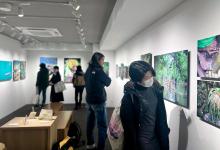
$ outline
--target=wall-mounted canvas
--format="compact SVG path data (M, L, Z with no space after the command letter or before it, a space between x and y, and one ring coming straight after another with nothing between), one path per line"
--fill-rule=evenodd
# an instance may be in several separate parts
M10 61L0 61L0 81L2 81L11 80L12 78L12 62Z
M163 87L164 85L164 99L165 99L178 105L188 108L189 106L189 52L186 50L178 52L155 56L154 59L154 67L156 74L156 79L160 82Z
M68 83L72 83L73 74L74 74L76 70L78 65L81 65L81 59L79 58L64 58L64 82Z
M21 61L20 64L20 79L23 80L26 78L26 61Z
M120 67L119 65L119 76L121 79L122 81L125 77L123 76L125 75L124 70L124 64L122 63Z
M13 61L13 81L16 81L20 80L20 61L15 61L17 60Z
M217 127L220 127L220 83L218 82L210 81L206 81L198 80L197 83L197 114L201 119L202 120Z
M130 67L126 66L124 68L125 76L124 74L125 78L125 79L129 79L129 68Z
M57 65L58 64L57 57L40 57L40 63L44 63L48 69L49 70L49 74L52 74L53 70L53 67Z
M198 48L197 59L198 57L197 64L197 76L200 77L208 79L218 79L219 81L220 75L220 35L216 35L218 36L214 36L200 40L198 40Z
M150 64L151 66L152 64L152 54L150 53L142 55L141 56L141 60L142 60Z
M105 73L108 75L109 75L109 62L104 62L103 68Z

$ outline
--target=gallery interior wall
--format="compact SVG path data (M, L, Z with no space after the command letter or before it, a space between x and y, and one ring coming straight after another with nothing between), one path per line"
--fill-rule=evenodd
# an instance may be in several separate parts
M26 104L26 96L25 96L27 92L26 83L26 78L25 80L21 80L14 82L13 79L9 81L0 81L0 119L4 117L14 111ZM7 61L11 61L16 60L25 61L26 59L26 53L21 47L20 43L5 36L1 35L0 36L0 60Z
M168 121L170 128L171 128L170 139L171 150L219 150L220 144L219 140L220 138L220 129L210 125L200 120L197 116L197 44L197 40L220 34L220 26L219 28L220 20L218 19L220 16L219 12L220 0L186 0L185 2L156 22L142 31L118 49L116 51L116 64L124 63L125 65L129 65L132 61L140 59L140 54L145 54L150 52L154 55L158 55L176 51L189 50L191 54L190 63L191 63L190 70L190 109L184 109L176 105L166 101L165 103L167 111ZM116 85L114 89L114 94L117 95L114 103L116 105L120 104L120 99L123 94L123 86L126 81L118 78L116 81Z

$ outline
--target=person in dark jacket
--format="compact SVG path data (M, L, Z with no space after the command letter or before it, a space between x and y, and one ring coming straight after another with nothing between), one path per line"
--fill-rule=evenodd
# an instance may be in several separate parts
M42 91L42 93L43 98L41 106L42 108L45 104L46 100L46 91L49 84L49 72L44 63L41 63L40 66L40 70L37 75L37 79L36 83L37 93L40 95ZM39 106L39 100L36 105L34 106Z
M84 73L80 65L76 67L78 68L77 69L76 72L73 77L72 82L75 89L75 110L76 110L81 107L82 99L83 92L85 85ZM79 96L79 101L78 99Z
M130 64L129 73L131 80L125 85L124 90L124 94L121 105L120 111L120 115L122 123L124 130L124 138L123 149L126 150L169 150L169 129L167 124L167 120L165 107L163 97L163 88L155 78L154 80L155 72L151 66L147 63L143 61L136 61Z
M63 92L56 93L55 90L54 85L60 81L61 81L61 77L59 72L59 68L58 66L54 66L54 70L53 75L50 81L51 88L50 101L53 102L57 102L64 101Z
M87 127L87 149L95 149L95 142L93 134L93 132L95 125L95 121L97 118L98 132L98 144L97 149L100 150L104 150L105 148L105 142L107 135L107 121L105 104L107 99L106 96L106 92L104 87L107 86L107 87L110 85L111 81L110 77L105 73L103 69L104 59L104 55L100 53L96 52L97 53L94 53L89 64L89 66L85 74L85 76L86 86L85 84L87 94L86 96L86 100L88 104L88 108Z

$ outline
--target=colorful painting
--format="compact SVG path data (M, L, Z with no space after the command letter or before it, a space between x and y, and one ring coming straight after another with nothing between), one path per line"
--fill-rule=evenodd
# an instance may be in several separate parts
M76 70L78 65L81 65L81 59L79 58L64 58L64 82L68 83L72 83L73 74L74 74Z
M13 81L17 81L20 80L20 61L13 61Z
M52 74L53 72L53 67L57 65L57 61L58 62L56 57L40 57L40 63L44 63L49 71L49 74Z
M217 127L220 127L220 84L219 82L207 81L203 81L199 80L197 84L197 114L201 119L202 120Z
M104 62L103 68L105 73L109 76L109 62Z
M150 64L151 66L152 64L152 54L150 53L142 55L141 56L141 60L142 60Z
M220 77L220 35L216 35L218 36L214 36L200 40L198 42L198 54L197 59L198 57L197 76L199 77L211 79L219 79Z
M10 61L0 61L0 81L2 81L11 80L12 78L12 62Z
M20 79L23 80L26 78L26 62L25 61L21 61L20 64Z
M189 106L189 52L186 50L178 52L155 56L154 59L154 67L156 74L156 78L164 87L164 98L169 101L181 106L188 108Z

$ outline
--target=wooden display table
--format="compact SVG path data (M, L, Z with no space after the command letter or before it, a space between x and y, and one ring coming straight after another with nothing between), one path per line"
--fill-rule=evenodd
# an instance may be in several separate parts
M59 111L62 111L63 109L63 103L57 102L53 102L55 103L52 103L45 105L44 109L52 109L54 114L54 115L58 115Z
M52 149L52 145L56 142L57 138L57 132L56 125L57 118L55 115L54 119L56 120L48 120L28 119L26 124L24 124L25 117L16 117L1 127L0 128L2 136L2 141L6 146L7 150L50 150Z
M73 111L60 111L58 115L57 122L57 140L60 141L58 140L63 140L67 135L70 123L71 123L72 119Z
M5 145L2 143L0 143L0 150L6 150Z

